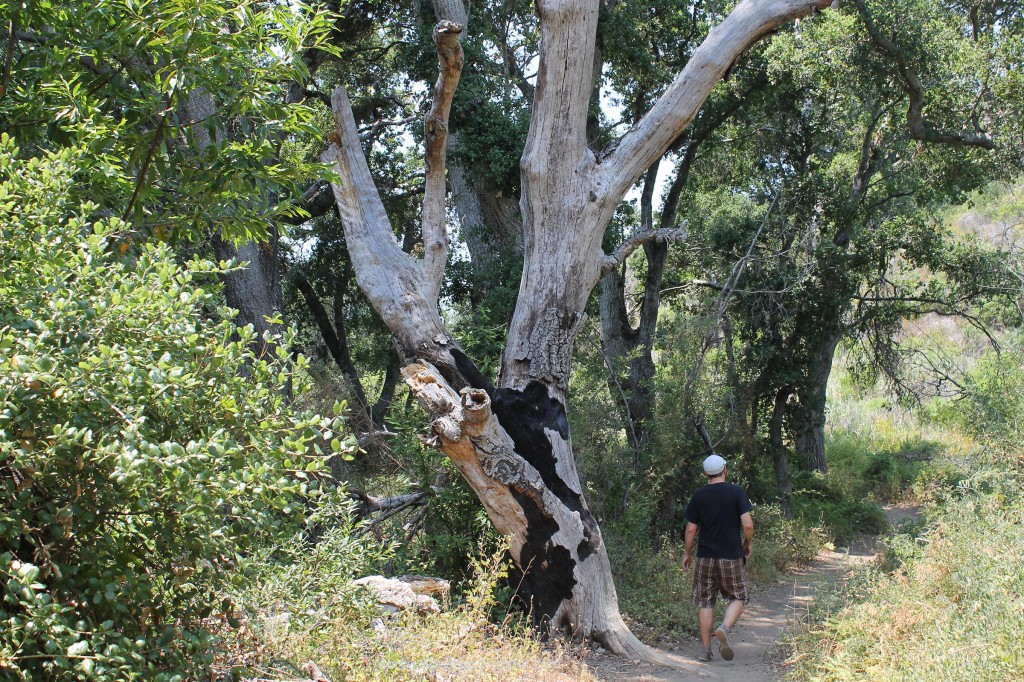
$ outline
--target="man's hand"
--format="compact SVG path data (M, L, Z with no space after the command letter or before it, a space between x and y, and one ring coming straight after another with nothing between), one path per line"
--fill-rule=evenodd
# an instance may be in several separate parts
M743 549L744 553L744 557L750 558L752 551L752 541L747 541L749 542L744 542Z
M689 569L692 563L692 559L691 555L689 551L684 553L683 565L684 569Z

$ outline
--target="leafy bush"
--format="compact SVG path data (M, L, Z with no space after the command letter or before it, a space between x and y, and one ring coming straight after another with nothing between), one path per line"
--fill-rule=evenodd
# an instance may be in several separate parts
M648 544L614 527L606 527L605 537L621 609L629 618L662 635L685 632L696 634L697 610L690 602L692 574L681 567L685 548L682 542L667 543L658 551Z
M779 574L794 566L811 562L826 543L825 533L821 528L815 527L800 519L786 518L779 505L756 505L751 515L755 525L755 540L752 554L747 563L747 571L756 582L770 582L779 578Z
M935 411L944 421L953 423L968 432L999 445L1014 446L1024 440L1024 348L1024 339L1019 333L1006 339L1002 353L988 352L965 380L965 399L954 404L948 403Z
M6 135L0 142L0 316L0 575L4 584L0 606L0 670L5 678L110 680L137 677L171 681L203 669L211 661L208 619L232 610L221 596L241 557L254 546L296 533L312 496L324 494L319 473L322 458L311 451L316 441L333 439L335 422L312 415L289 412L282 392L289 381L286 344L277 344L277 357L257 358L251 352L252 330L236 330L213 293L196 285L199 280L215 281L218 270L198 260L180 268L167 246L149 244L134 248L126 225L117 219L96 219L93 206L68 199L68 188L76 172L107 172L73 149L22 162Z

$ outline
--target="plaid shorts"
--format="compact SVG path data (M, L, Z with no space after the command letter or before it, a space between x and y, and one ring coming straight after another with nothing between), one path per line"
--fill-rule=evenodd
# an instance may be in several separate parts
M696 557L695 561L691 599L692 603L699 608L714 608L718 592L729 602L739 600L745 604L749 603L749 592L743 559L720 559Z

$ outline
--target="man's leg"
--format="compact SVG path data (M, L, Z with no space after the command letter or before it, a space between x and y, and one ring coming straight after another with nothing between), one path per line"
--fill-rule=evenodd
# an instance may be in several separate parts
M729 637L731 633L731 629L742 612L744 605L743 600L731 600L726 609L722 624L716 629L714 633L720 644L720 653L723 659L727 661L731 660L734 656Z
M727 607L723 619L723 623L729 631L730 631L744 610L744 601L737 599L730 601Z
M729 600L722 624L714 633L720 644L720 654L724 660L729 661L733 659L734 655L729 638L732 628L742 613L745 603L748 598L748 588L741 560L723 562L723 573L720 587L723 595Z
M701 608L699 611L699 627L701 639L705 650L710 650L713 624L714 620L714 608Z
M717 590L712 561L698 557L694 566L693 585L691 596L692 603L699 609L698 618L699 629L703 646L702 653L697 657L700 662L711 662L711 642L714 619L714 605L716 598Z

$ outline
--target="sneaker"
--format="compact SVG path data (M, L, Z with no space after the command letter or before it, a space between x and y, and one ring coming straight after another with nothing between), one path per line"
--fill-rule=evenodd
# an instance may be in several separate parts
M725 630L724 626L720 626L714 633L720 644L720 654L724 661L730 661L735 657L729 641L729 633Z
M711 649L704 649L697 657L697 661L706 663L711 661L713 656Z

